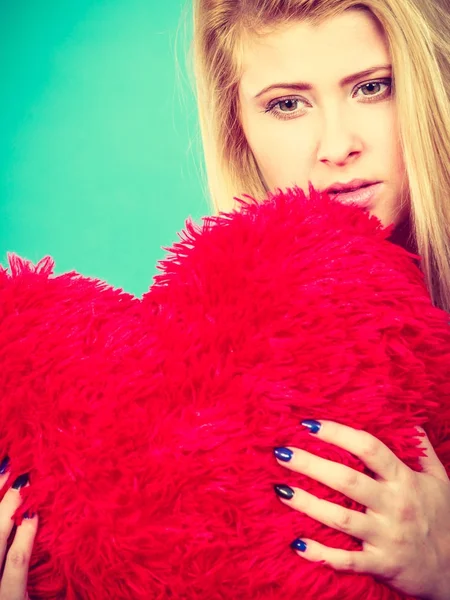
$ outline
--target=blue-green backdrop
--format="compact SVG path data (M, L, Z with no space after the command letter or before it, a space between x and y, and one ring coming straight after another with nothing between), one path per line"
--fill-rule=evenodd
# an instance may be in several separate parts
M191 21L189 0L15 0L0 0L0 263L6 265L7 252L14 252L34 262L49 254L56 260L56 274L72 270L104 280L139 296L147 290L157 272L156 262L165 256L164 246L172 246L189 215L196 221L211 211L204 184L203 165L194 96L187 55L191 39Z

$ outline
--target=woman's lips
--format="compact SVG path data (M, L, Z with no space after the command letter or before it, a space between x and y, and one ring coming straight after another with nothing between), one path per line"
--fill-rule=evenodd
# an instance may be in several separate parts
M356 204L361 207L366 208L371 206L376 195L379 191L382 183L376 183L369 186L360 188L356 190L347 192L335 192L337 193L328 192L328 194L331 198L335 199L344 204Z

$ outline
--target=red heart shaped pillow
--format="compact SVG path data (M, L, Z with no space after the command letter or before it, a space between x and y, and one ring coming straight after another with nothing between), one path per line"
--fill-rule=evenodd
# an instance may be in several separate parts
M31 598L162 600L277 599L387 599L401 596L370 576L339 572L297 556L288 546L299 534L339 548L359 549L360 542L280 503L273 490L274 483L291 484L348 507L365 509L324 485L279 466L271 451L276 446L300 447L364 472L365 466L351 454L315 438L298 427L302 418L331 419L375 434L412 468L419 469L420 442L413 427L424 426L445 465L449 467L450 333L447 314L432 306L414 256L387 240L391 231L356 207L342 205L311 189L309 197L296 188L270 196L265 202L241 201L241 211L208 218L200 228L189 222L180 242L174 245L152 287L142 300L76 273L52 276L53 261L45 259L36 266L12 256L9 270L0 270L0 454L10 456L10 481L22 473L30 474L30 486L23 489L24 501L16 516L19 522L27 508L39 511L40 524L29 577Z

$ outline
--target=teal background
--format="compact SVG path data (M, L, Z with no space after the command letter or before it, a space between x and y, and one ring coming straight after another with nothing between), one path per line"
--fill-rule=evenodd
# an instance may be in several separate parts
M187 55L191 41L190 0L172 0L161 3L149 0L0 0L0 261L5 267L8 252L14 252L34 262L49 254L56 260L55 273L75 270L85 275L99 278L139 296L147 290L157 272L156 262L167 254L162 248L174 244L188 216L200 223L200 217L211 212L203 181L203 163L193 87Z

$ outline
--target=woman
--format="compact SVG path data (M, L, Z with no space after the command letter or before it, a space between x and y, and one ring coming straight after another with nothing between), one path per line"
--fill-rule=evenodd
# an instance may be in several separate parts
M450 14L440 2L424 0L231 0L194 0L194 55L199 111L209 188L215 212L237 208L232 198L247 193L262 200L269 190L297 185L307 191L309 181L319 190L342 191L336 198L343 202L360 202L385 225L396 224L393 241L414 247L422 255L422 266L433 303L450 312L450 109ZM313 540L295 539L291 547L307 560L324 562L338 570L371 573L403 592L426 598L450 599L450 480L425 436L426 456L421 474L412 471L372 435L332 422L310 421L303 423L312 433L357 455L375 474L375 479L293 447L274 449L275 459L287 468L307 475L367 505L364 515L324 502L300 489L276 484L275 489L281 501L323 523L362 539L364 550L355 553L326 547Z
M246 192L262 199L268 190L295 184L306 189L309 181L318 189L342 190L339 201L365 201L370 209L384 224L397 223L397 241L414 245L423 258L422 265L434 303L450 311L449 227L450 151L450 16L437 1L421 0L305 0L194 0L195 65L200 117L210 191L215 211L234 209L232 198ZM401 591L438 600L450 597L450 481L427 439L423 473L412 472L373 436L330 422L308 421L303 424L314 434L359 456L377 476L372 480L346 467L321 459L296 448L276 448L275 456L279 463L294 471L304 473L352 497L365 498L367 509L363 515L319 500L297 488L276 485L282 501L320 521L362 539L363 551L352 553L323 546L312 540L296 540L292 547L307 560L324 561L336 569L373 573ZM17 528L14 544L10 549L0 587L0 598L23 599L25 595L27 564L36 528L36 519L30 519ZM8 490L0 506L1 539L6 540L11 529L11 518L18 501L17 490ZM370 184L367 192L344 192L348 189Z

